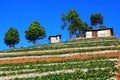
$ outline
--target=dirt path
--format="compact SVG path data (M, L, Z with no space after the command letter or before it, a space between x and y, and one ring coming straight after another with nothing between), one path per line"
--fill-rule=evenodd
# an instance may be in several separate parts
M113 52L107 53L108 52L104 53L100 54L101 53L97 54L98 53L94 54L82 54L70 56L66 56L58 57L60 56L51 57L47 57L43 58L45 57L37 58L27 58L19 59L15 59L13 60L14 59L10 60L0 60L0 64L4 64L17 63L22 63L29 62L42 61L54 61L61 60L74 59L83 59L87 58L100 57L104 56L107 57L116 56L120 57L120 52Z

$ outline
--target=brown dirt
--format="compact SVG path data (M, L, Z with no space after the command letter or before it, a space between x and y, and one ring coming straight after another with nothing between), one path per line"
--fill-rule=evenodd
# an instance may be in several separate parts
M119 80L120 80L120 73L116 73L116 79Z
M120 42L120 39L118 39L118 42Z
M120 80L120 73L116 73L116 76L117 80ZM120 61L119 59L118 65L120 65ZM120 68L120 67L119 66L119 68Z
M97 54L82 54L73 56L59 57L55 57L41 58L27 58L21 59L7 60L0 60L0 64L5 64L18 63L32 62L39 61L54 61L61 60L74 59L82 59L89 58L100 57L104 56L107 57L116 56L120 57L120 52L114 52L112 53ZM120 64L120 61L119 62Z
M35 51L37 52L31 52L33 51L29 52L30 51L26 52L20 53L19 52L16 54L10 54L12 53L8 54L3 54L5 53L0 54L0 56L4 56L13 55L17 55L15 56L19 55L17 56L23 55L36 54L48 54L52 52L42 52L38 51L39 52ZM54 51L53 52L69 52L67 53L74 51L79 50L79 48L74 48L76 49L68 49L64 50ZM112 49L116 48L120 48L120 46L114 46L110 47L107 48L114 48ZM95 51L96 50L100 50L102 48L94 48ZM94 49L92 49L86 48L88 49L82 49L85 50L93 50Z

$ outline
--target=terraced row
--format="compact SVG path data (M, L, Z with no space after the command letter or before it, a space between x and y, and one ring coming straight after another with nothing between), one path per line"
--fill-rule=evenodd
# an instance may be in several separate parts
M1 59L4 58L21 57L24 56L36 56L51 55L57 55L66 54L70 54L70 55L74 53L76 53L81 54L79 53L83 54L89 52L94 52L99 51L97 52L102 51L109 51L107 50L111 51L115 50L113 51L119 51L120 50L120 46L100 46L98 47L91 47L77 48L64 49L56 50L52 50L40 51L36 51L24 52L20 52L14 53L16 52L12 53L6 53L2 54L1 52L0 57Z
M119 70L118 69L115 65L117 65L117 57L109 57L111 58L104 57L100 57L102 58L98 58L84 59L83 60L77 59L57 61L49 62L35 62L25 63L9 64L4 64L0 65L0 79L2 80L11 79L20 80L18 79L25 80L31 80L35 79L40 80L45 80L49 79L51 80L55 78L58 79L59 77L59 80L64 78L68 80L66 76L70 77L68 78L73 80L80 79L87 79L91 78L89 79L104 78L108 79L115 76L115 72ZM107 74L105 75L99 76L97 75L102 75L100 74ZM74 76L76 78L73 78L73 74ZM55 75L58 77L54 77ZM95 74L92 73L95 72ZM53 77L49 77L52 76L54 76Z
M73 40L69 42L59 43L46 45L42 45L38 46L25 48L19 49L10 50L6 51L2 51L0 52L5 52L0 54L0 80L7 80L11 79L18 80L56 80L54 79L61 80L97 80L104 80L111 79L115 80L116 72L120 72L118 62L119 62L118 58L120 57L120 42L117 42L117 39L113 38L102 38L98 39L89 39L77 40ZM4 53L6 52L12 52L10 53ZM102 56L107 56L105 57L100 57Z
M22 52L26 51L30 51L43 50L54 50L59 49L70 48L85 47L90 47L105 46L116 46L120 45L120 41L119 43L116 38L102 38L98 39L85 39L81 40L83 39L79 40L74 40L69 42L59 43L53 44L43 45L39 45L34 47L30 47L17 49L10 50L0 51L3 52L19 52L24 51Z

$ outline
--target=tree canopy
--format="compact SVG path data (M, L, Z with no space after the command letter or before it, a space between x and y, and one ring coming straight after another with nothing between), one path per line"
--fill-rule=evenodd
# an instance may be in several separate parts
M102 25L103 23L103 19L104 17L99 13L93 13L90 17L91 24L92 26L96 26L98 24Z
M88 24L85 22L83 22L83 23L80 30L81 30L82 33L84 33L86 29L87 31L88 27Z
M64 14L63 12L61 19L63 23L64 24L61 26L63 30L65 26L68 26L68 30L70 35L70 40L72 38L72 34L75 34L77 30L78 31L83 31L87 28L85 28L86 26L79 17L79 15L77 11L73 9L71 9L66 13L68 14Z
M18 33L17 29L11 27L5 34L4 39L4 43L11 48L15 46L15 44L18 44L20 39L19 38L19 31Z
M91 30L94 28L91 26L90 26L86 29Z
M46 32L44 28L42 27L38 21L33 21L30 26L28 30L25 31L25 37L28 41L32 42L35 46L36 43L36 40L42 39L46 36Z
M101 29L106 29L108 27L104 26L100 26Z

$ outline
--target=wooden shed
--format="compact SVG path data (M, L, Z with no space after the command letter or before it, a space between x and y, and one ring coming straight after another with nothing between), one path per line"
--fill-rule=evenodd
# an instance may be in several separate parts
M49 36L50 43L55 43L60 42L61 36L62 35L57 35L55 36Z
M114 28L107 28L105 29L96 29L90 30L86 30L86 38L93 38L106 37L110 37L114 36L113 29Z

